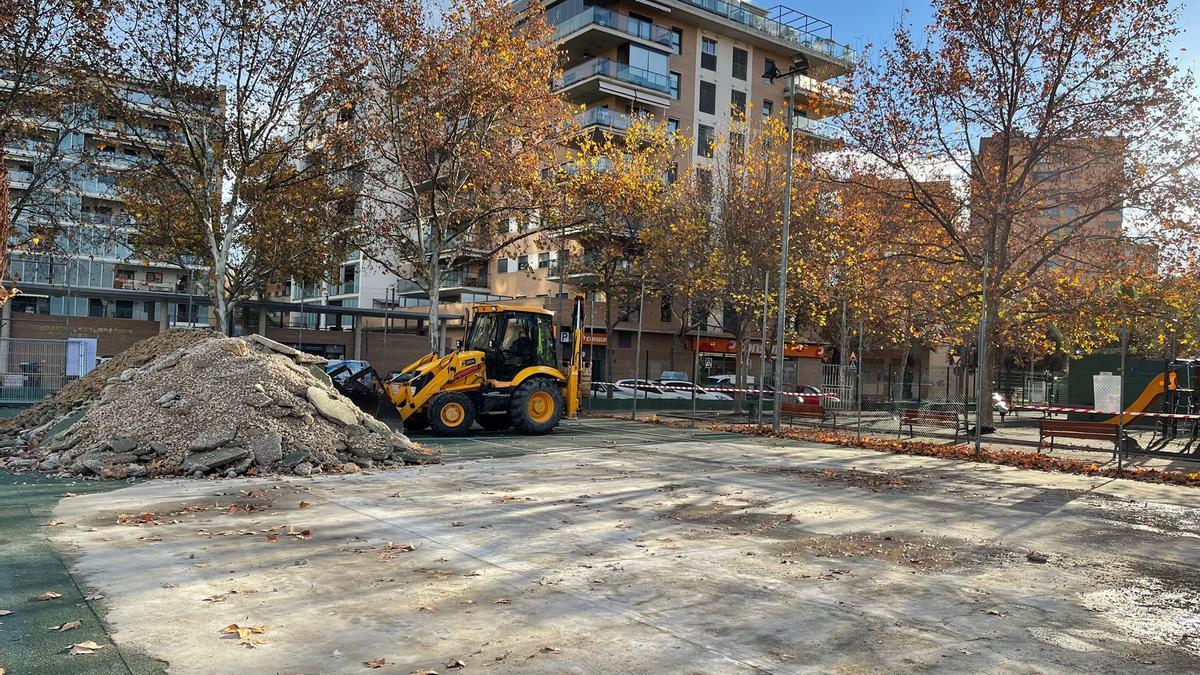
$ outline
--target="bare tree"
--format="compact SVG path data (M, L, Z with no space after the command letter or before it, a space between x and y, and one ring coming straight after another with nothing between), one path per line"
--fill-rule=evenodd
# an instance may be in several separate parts
M349 213L345 206L352 191L344 151L345 125L327 94L332 37L346 5L338 0L268 0L263 2L212 0L133 0L123 5L110 35L115 50L95 64L104 77L105 104L128 134L159 151L121 186L137 230L131 241L136 253L148 258L208 267L213 281L211 292L221 330L227 329L241 300L270 280L317 277L344 259L349 239Z
M1089 3L1047 3L1036 0L935 0L933 21L921 46L907 26L897 28L894 46L884 49L874 63L858 71L858 102L847 125L857 147L884 169L885 180L870 183L892 197L912 200L941 230L948 243L940 262L975 280L964 314L985 305L988 331L979 361L984 400L989 400L994 359L989 351L1026 308L1044 303L1048 275L1077 279L1104 274L1129 237L1194 208L1197 193L1187 169L1200 155L1200 142L1194 137L1196 100L1191 76L1180 73L1166 46L1178 32L1176 11L1167 0L1100 1ZM952 200L929 191L931 173L957 182ZM983 422L991 424L991 406L984 406ZM985 269L987 293L980 294Z

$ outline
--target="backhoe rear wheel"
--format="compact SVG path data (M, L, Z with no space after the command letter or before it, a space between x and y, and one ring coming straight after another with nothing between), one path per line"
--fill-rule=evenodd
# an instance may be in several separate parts
M511 397L509 411L513 426L521 433L532 435L546 434L555 428L564 413L564 403L560 387L553 381L543 378L533 378L522 383L518 386Z
M428 409L429 423L435 433L445 436L461 436L468 433L475 419L475 409L469 398L465 394L454 392L438 394L430 403Z

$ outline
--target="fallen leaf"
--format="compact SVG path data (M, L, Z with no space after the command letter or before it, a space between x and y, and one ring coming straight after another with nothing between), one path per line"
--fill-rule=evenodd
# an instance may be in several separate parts
M0 675L6 675L7 671L6 670L3 666L0 666Z
M541 652L546 653L559 653L560 649L556 647L552 646L545 646L541 648Z
M72 497L77 496L76 493L71 492L67 492L62 495L64 497Z
M65 521L57 520L58 519L53 519L48 522L49 527L50 526L54 526L65 525Z
M364 666L370 669L378 669L388 665L393 665L393 663L387 661L382 657L363 662Z
M217 594L207 597L203 598L202 601L215 603L225 601L227 596L224 594Z
M278 535L274 534L269 534L266 536L266 540L270 542L274 542L278 541Z
M265 644L265 640L254 639L241 639L237 642L239 646L244 646L248 648L255 648L260 645Z
M438 671L428 670L422 670L418 671L414 671L409 675L439 675Z
M14 613L10 610L4 609L6 610L0 610L0 616L7 616L12 614Z
M459 659L453 659L446 662L445 665L448 668L455 669L464 668L468 665L466 662Z
M77 620L69 622L63 624L51 627L46 630L52 631L63 632L81 627L81 620Z
M224 628L219 632L222 634L236 634L242 640L247 640L251 634L262 634L266 632L265 626L258 625L256 626L240 626L235 623Z
M71 645L68 653L71 655L81 655L94 654L105 647L96 643L93 641L89 640L84 642Z
M84 598L85 601L93 601L100 600L105 598L105 596L99 593L94 592L85 595Z
M453 527L460 527L465 525L465 523L461 521L453 521L449 524Z
M996 616L1005 617L1009 614L1007 611L1002 611L991 609L987 610L987 614Z
M162 585L162 588L166 589L170 589L177 588L177 584L167 583Z
M46 601L60 598L63 596L59 593L53 592L46 592L36 597L36 600L42 601Z
M511 604L510 600L507 598L500 597L492 600L492 604Z
M300 501L298 506L302 509L309 507L311 504L305 501ZM378 667L376 666L371 666L374 667Z
M193 562L192 567L200 569L206 568L208 567L208 563L194 563Z

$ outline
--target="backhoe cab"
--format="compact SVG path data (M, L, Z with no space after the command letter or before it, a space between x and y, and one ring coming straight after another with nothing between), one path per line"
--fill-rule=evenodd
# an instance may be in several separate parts
M565 374L557 362L553 313L539 308L497 305L475 305L465 344L446 356L430 354L407 367L385 388L408 430L415 431L428 428L441 435L465 435L476 421L486 430L499 430L511 427L524 434L544 434L552 430L563 416L574 417L578 410L582 338L581 334L582 296L575 299L571 355Z

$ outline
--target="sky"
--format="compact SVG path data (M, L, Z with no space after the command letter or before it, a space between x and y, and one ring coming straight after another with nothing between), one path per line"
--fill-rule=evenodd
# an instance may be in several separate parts
M833 39L840 43L848 44L861 52L867 44L878 45L889 42L894 28L902 15L913 27L923 27L930 23L932 13L930 0L851 0L847 1L813 0L754 0L760 7L771 7L777 4L789 6L833 25ZM1189 3L1179 2L1174 4L1181 7L1180 23L1185 31L1174 48L1186 50L1180 60L1184 67L1200 72L1200 0L1193 0Z

